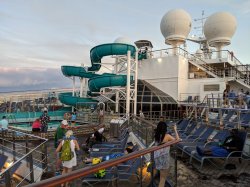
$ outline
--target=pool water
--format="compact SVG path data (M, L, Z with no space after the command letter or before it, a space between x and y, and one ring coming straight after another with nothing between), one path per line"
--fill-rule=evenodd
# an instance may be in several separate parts
M18 130L18 129L28 131L32 131L32 123L22 123L20 124L13 124L9 126L11 126ZM48 123L48 131L53 131L59 126L61 121L52 121ZM74 124L77 126L78 126L78 124Z

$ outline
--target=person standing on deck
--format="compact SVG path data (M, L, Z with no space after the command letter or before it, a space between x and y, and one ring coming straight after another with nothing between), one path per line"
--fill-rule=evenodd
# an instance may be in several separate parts
M73 132L72 130L68 130L65 135L65 139L62 140L56 150L57 154L58 153L63 149L64 142L65 143L65 145L68 140L70 144L70 148L72 155L73 153L73 158L70 158L72 159L66 161L62 161L63 169L62 175L67 174L65 173L70 173L72 170L77 164L77 159L76 150L78 151L80 150L79 145L77 141L77 140L72 138L73 136ZM69 185L69 183L67 181L65 184L65 187L68 187ZM64 186L64 184L60 185L63 186Z
M8 119L7 121L6 116L3 116L1 121L0 122L0 128L1 128L5 130L9 129L8 128L8 124L9 126Z
M227 108L228 104L228 91L226 88L223 92L223 102L224 106L226 106Z
M48 109L46 108L44 108L43 113L40 117L41 123L41 137L45 138L43 137L45 137L45 133L47 133L48 127L48 122L50 121L50 117L48 115Z
M99 121L99 125L102 125L104 122L104 112L103 108L100 108L98 117Z
M239 106L240 110L242 108L244 103L243 102L245 101L243 101L245 94L244 95L244 91L242 88L238 93L238 98Z
M141 109L139 112L139 114L140 118L144 119L145 117Z
M73 113L72 111L71 118L71 127L75 127L75 125L77 117L76 111L74 111Z
M154 152L154 157L155 165L156 169L160 171L160 181L158 187L164 187L167 176L169 172L170 160L170 147L165 147ZM178 134L176 125L174 125L175 138L171 136L171 135L167 133L167 129L166 124L163 123L159 123L155 132L155 143L156 145L160 145L170 141L172 141L176 139L180 139Z
M164 120L164 118L162 115L160 118L159 124L158 122L157 128L158 126L162 126L166 127L166 129L163 133L162 131L163 134L161 135L164 136L167 131L167 125Z
M8 126L9 124L7 118L6 120L6 116L3 116L1 122L0 120L0 125L1 131L2 131L6 134L8 130Z
M67 120L63 120L59 126L58 126L55 134L54 143L54 147L57 148L60 143L63 139L66 133L68 128L68 124ZM59 157L60 150L58 153L57 151L56 160L56 173L59 174L60 167L62 162L61 161Z
M39 118L35 120L32 124L32 131L35 135L39 135L37 134L40 133L41 129L41 122Z

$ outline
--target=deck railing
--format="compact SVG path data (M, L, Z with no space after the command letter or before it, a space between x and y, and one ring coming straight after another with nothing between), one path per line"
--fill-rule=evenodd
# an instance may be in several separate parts
M7 168L3 170L0 174L0 176L4 177L5 181L5 186L10 187L12 180L13 170L17 170L16 174L18 175L21 180L17 183L15 183L15 186L22 186L30 182L30 183L34 182L39 181L42 174L47 168L47 146L46 144L48 140L34 135L21 132L10 129L6 130L1 129L0 138L0 144L1 150L0 148L2 154L8 157L7 163Z
M151 154L151 158L153 159L153 153L158 150L175 144L179 142L181 140L175 140L170 142L169 142L159 146L155 146L141 150L128 154L118 158L103 162L99 164L82 168L71 172L64 175L59 176L45 180L44 180L40 182L29 185L28 187L42 187L46 186L47 187L51 187L59 185L65 183L70 182L77 179L81 179L81 178L94 173L100 170L101 169L103 169L111 167L116 167L116 166L125 162L133 159L140 158L142 159L144 155L149 154ZM150 185L154 187L154 178L153 169L151 168L151 178ZM141 171L140 176L140 186L142 186L142 170L139 171ZM151 167L154 164L150 164L150 168ZM152 163L155 161L151 159L151 160ZM142 163L141 161L141 165L142 167Z

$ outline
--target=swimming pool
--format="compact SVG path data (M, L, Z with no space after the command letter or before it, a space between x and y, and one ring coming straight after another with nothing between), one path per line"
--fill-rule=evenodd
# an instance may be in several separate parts
M32 131L32 123L21 123L19 124L12 124L9 126L17 130ZM55 129L59 126L61 121L52 121L48 123L48 131L55 131ZM76 126L79 126L79 124L76 124Z

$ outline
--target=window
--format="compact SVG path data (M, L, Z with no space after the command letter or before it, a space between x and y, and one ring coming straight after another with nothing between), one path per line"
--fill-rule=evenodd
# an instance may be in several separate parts
M204 91L219 91L220 86L218 85L220 84L212 84L210 85L204 85Z

